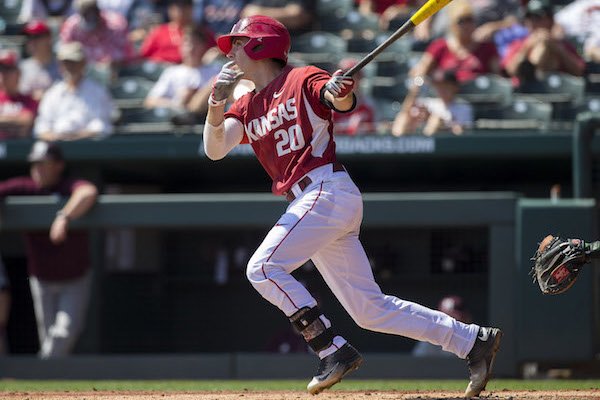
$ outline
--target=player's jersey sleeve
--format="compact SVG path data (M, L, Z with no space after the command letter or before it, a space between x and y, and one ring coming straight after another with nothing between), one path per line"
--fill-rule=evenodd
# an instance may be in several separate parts
M229 118L233 118L238 120L244 127L246 118L248 105L251 99L252 93L247 93L232 104L230 108L226 111L224 115L225 119ZM249 142L247 136L244 134L240 144L248 144Z
M327 83L332 76L325 71L315 67L306 67L306 76L303 87L306 95L312 100L311 104L314 110L320 117L325 118L331 113L331 109L321 102L321 92L326 83Z

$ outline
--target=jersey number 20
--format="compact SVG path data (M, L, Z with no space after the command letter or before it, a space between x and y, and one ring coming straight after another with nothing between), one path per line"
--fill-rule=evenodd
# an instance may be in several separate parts
M275 140L277 141L276 146L278 156L283 156L293 151L299 150L305 146L305 141L300 126L295 124L289 127L288 130L283 129L277 130L274 134Z

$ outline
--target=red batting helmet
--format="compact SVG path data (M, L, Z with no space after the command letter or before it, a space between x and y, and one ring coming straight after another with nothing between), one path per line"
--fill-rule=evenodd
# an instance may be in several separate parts
M280 60L287 63L288 53L290 49L291 43L289 32L283 24L272 18L264 16L257 15L248 17L242 19L235 24L229 34L220 36L217 40L218 47L224 54L228 54L231 50L232 46L232 39L236 37L246 37L250 39L244 47L245 52L251 59L256 60L267 59L271 58Z

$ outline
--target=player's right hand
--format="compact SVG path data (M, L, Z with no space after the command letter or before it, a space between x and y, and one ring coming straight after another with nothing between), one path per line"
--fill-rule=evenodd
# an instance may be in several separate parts
M325 89L331 93L335 98L343 98L349 95L352 91L354 87L355 83L354 79L350 76L344 76L342 70L338 69L332 76L325 86Z
M235 65L234 61L229 61L224 65L214 81L212 91L209 100L209 104L216 105L221 105L225 103L233 91L236 85L243 76L243 72Z

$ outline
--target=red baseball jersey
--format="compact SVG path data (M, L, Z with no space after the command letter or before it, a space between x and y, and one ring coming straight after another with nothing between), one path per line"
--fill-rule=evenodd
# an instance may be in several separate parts
M244 136L241 143L250 143L259 161L273 181L272 192L277 195L284 195L293 184L314 168L336 161L335 148L332 131L332 110L320 101L321 90L330 78L329 74L323 70L312 66L294 68L287 65L278 76L259 92L250 92L238 99L225 114L225 118L234 117L244 125Z

